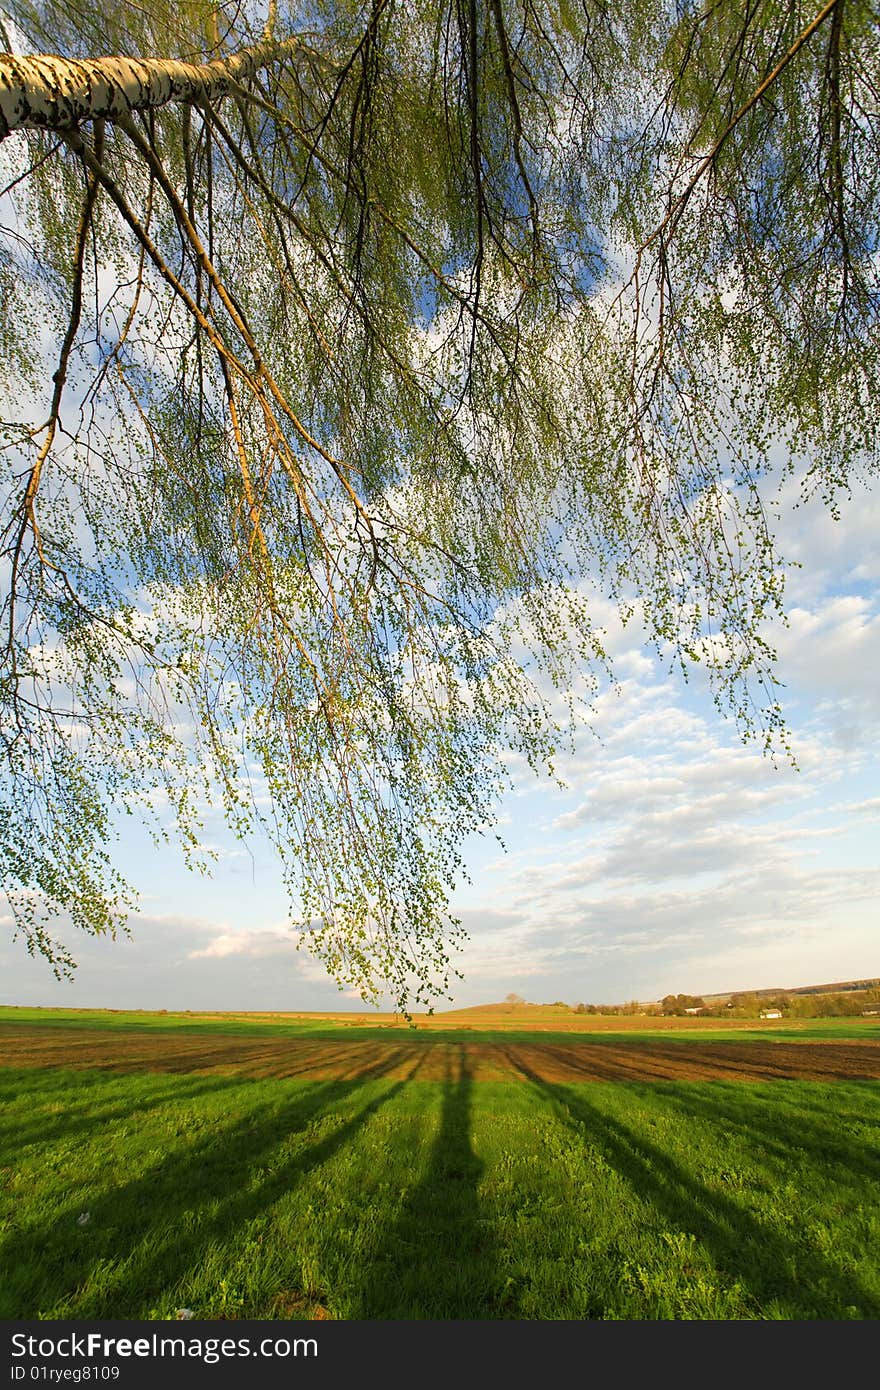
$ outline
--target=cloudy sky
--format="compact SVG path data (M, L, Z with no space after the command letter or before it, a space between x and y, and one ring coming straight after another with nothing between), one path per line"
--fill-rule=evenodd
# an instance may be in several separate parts
M700 678L685 684L639 643L639 634L600 609L619 684L598 694L592 728L559 763L565 790L522 771L500 810L504 851L492 835L467 844L469 876L454 903L471 936L457 963L464 977L453 993L456 1006L497 1000L513 990L534 1001L604 1002L844 979L880 975L880 754L880 557L880 490L857 492L836 523L820 503L782 512L781 552L803 564L788 583L789 626L776 634L784 703L799 769L768 760L717 713ZM131 939L76 942L79 967L74 983L56 982L43 962L30 960L6 931L0 951L0 1003L157 1008L294 1010L362 1007L359 998L340 992L318 963L294 948L277 871L258 844L249 853L225 835L219 818L208 818L205 837L220 857L212 880L186 872L171 849L156 850L145 835L128 835L121 845L121 866L141 893L140 910L131 920Z

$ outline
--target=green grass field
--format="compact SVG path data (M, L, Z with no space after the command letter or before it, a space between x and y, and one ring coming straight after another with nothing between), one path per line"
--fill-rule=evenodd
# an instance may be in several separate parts
M465 1033L469 1042L495 1041L503 1030L505 1041L532 1041L539 1030L541 1042L589 1038L590 1043L611 1043L658 1040L673 1042L786 1039L817 1041L872 1038L880 1040L880 1018L845 1017L760 1023L742 1020L733 1025L714 1019L588 1017L560 1017L552 1011L535 1010L540 1024L528 1019L520 1026L514 1011L504 1018L474 1010L455 1015L417 1016L412 1028L400 1016L360 1014L264 1015L30 1008L0 1005L0 1030L7 1024L80 1030L85 1027L120 1033L172 1033L253 1037L300 1037L337 1039L355 1033L360 1038L387 1041L389 1031L404 1033L409 1039L426 1035L432 1041L461 1041Z
M858 1319L880 1317L880 1083L873 1081L682 1082L561 1084L538 1080L476 1081L464 1047L480 1035L449 1032L446 1079L311 1080L30 1066L0 1068L0 1316L49 1318L172 1317L181 1306L207 1318L524 1319ZM183 1027L352 1036L339 1024L184 1020ZM168 1017L107 1015L109 1028L157 1028L173 1050L176 1022ZM829 1028L812 1021L810 1036L848 1038L858 1022L837 1019ZM28 1010L3 1011L4 1030L34 1026ZM393 1054L398 1034L376 1031ZM59 1025L60 1016L40 1010L41 1022Z

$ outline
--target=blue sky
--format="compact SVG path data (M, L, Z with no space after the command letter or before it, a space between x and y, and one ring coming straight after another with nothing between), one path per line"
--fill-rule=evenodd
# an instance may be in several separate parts
M599 689L589 731L558 762L564 790L514 765L514 786L498 810L505 853L491 834L465 846L470 881L462 884L453 903L470 936L456 963L464 978L453 990L457 1006L497 1000L512 990L538 1001L602 1002L880 975L880 753L880 490L857 492L837 523L819 502L795 510L796 490L789 489L779 525L779 553L804 565L790 577L787 598L790 625L774 634L784 706L800 771L762 757L757 743L743 747L734 726L719 715L699 674L686 685L644 646L635 623L623 631L612 609L597 603L596 625L604 625L619 684ZM340 991L317 962L295 946L277 866L265 846L242 849L215 814L206 816L205 839L219 857L210 880L187 872L174 848L158 848L127 824L117 859L141 897L128 940L68 939L80 964L74 982L57 982L45 962L28 958L0 901L0 1003L147 1008L314 1010L362 1007L359 998Z
M563 790L514 765L514 788L499 809L505 853L492 835L468 842L466 859L471 881L462 885L453 903L471 937L456 962L464 977L453 992L458 1007L496 1000L513 990L534 1001L603 1002L834 980L880 974L880 755L880 556L880 492L858 489L836 523L819 501L794 510L794 488L787 491L778 532L782 556L802 563L788 584L789 626L775 632L784 705L800 770L763 758L758 744L743 746L733 724L719 716L699 675L686 684L643 646L634 624L622 630L611 607L597 607L619 683L599 690L591 724L557 766L568 786ZM120 847L120 864L142 896L129 941L75 940L79 969L73 983L59 982L5 933L0 953L0 1003L146 1008L314 1010L363 1007L358 997L340 991L288 931L285 899L271 854L258 845L245 852L210 815L204 835L220 856L211 880L186 872L173 848L154 849L147 836L128 832Z

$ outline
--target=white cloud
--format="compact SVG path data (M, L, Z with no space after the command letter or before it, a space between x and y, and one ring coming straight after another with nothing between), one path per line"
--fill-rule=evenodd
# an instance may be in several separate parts
M876 845L867 838L880 810L875 732L880 706L880 620L876 596L843 589L825 593L840 559L832 522L810 515L824 573L820 585L800 587L800 600L776 646L798 769L784 760L772 763L753 745L742 746L731 724L718 718L699 679L688 688L629 642L638 635L605 615L621 685L597 695L590 724L599 738L584 736L557 763L570 791L540 793L523 778L520 782L520 817L506 833L511 854L485 863L483 902L518 913L517 927L504 940L504 963L546 983L546 998L652 998L670 988L716 990L877 973L878 962ZM491 978L491 936L477 929L464 969Z
M775 766L716 714L699 675L687 687L643 646L636 619L625 629L608 600L597 599L593 615L615 664L620 686L603 685L594 697L589 728L580 729L573 752L561 748L556 764L569 789L553 788L512 759L516 788L499 809L509 853L500 857L489 836L470 842L468 864L473 880L452 902L472 939L456 962L466 978L454 991L459 1005L499 999L511 989L546 1000L654 998L672 990L705 991L802 983L880 973L876 823L879 816L877 730L880 719L880 603L869 582L880 572L876 551L880 496L863 495L836 525L817 504L782 517L780 552L805 561L790 583L790 627L773 634L799 772L782 759ZM135 856L154 912L133 919L134 941L75 943L82 965L76 986L55 986L45 969L15 948L0 948L4 1000L174 1008L330 1008L361 1003L351 991L341 995L288 929L271 859L256 844L250 869L210 813L205 826L219 857L217 879L194 890L165 852L139 848ZM564 695L542 680L539 685L559 714L565 709Z
M776 528L779 552L783 559L799 563L801 568L788 572L787 589L789 603L810 606L832 587L844 592L867 585L875 587L880 579L880 556L876 543L880 520L880 490L857 483L850 499L842 498L840 520L835 520L830 510L816 497L799 506L800 486L794 478L781 488L779 518Z
M321 965L304 950L296 952L294 934L282 927L255 931L226 922L171 913L136 913L130 920L131 936L113 940L86 936L61 923L56 932L70 947L79 965L73 981L56 981L44 959L28 957L20 941L12 942L9 927L0 939L0 1003L69 1007L217 1010L291 1010L336 1008L339 993Z
M214 937L203 947L188 952L188 959L221 959L232 956L256 959L281 956L296 952L297 936L289 931L282 930L270 931L241 930L225 931Z
M809 610L798 606L789 612L789 627L781 631L775 639L780 665L786 680L802 695L813 696L836 742L851 747L866 740L872 728L880 723L880 614L876 600L852 593L828 596Z

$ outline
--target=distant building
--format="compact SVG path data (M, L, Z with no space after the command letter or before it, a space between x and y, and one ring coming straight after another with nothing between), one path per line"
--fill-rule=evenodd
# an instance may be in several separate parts
M773 1008L771 1009L765 1009L760 1011L760 1019L779 1019L783 1017L781 1010Z

